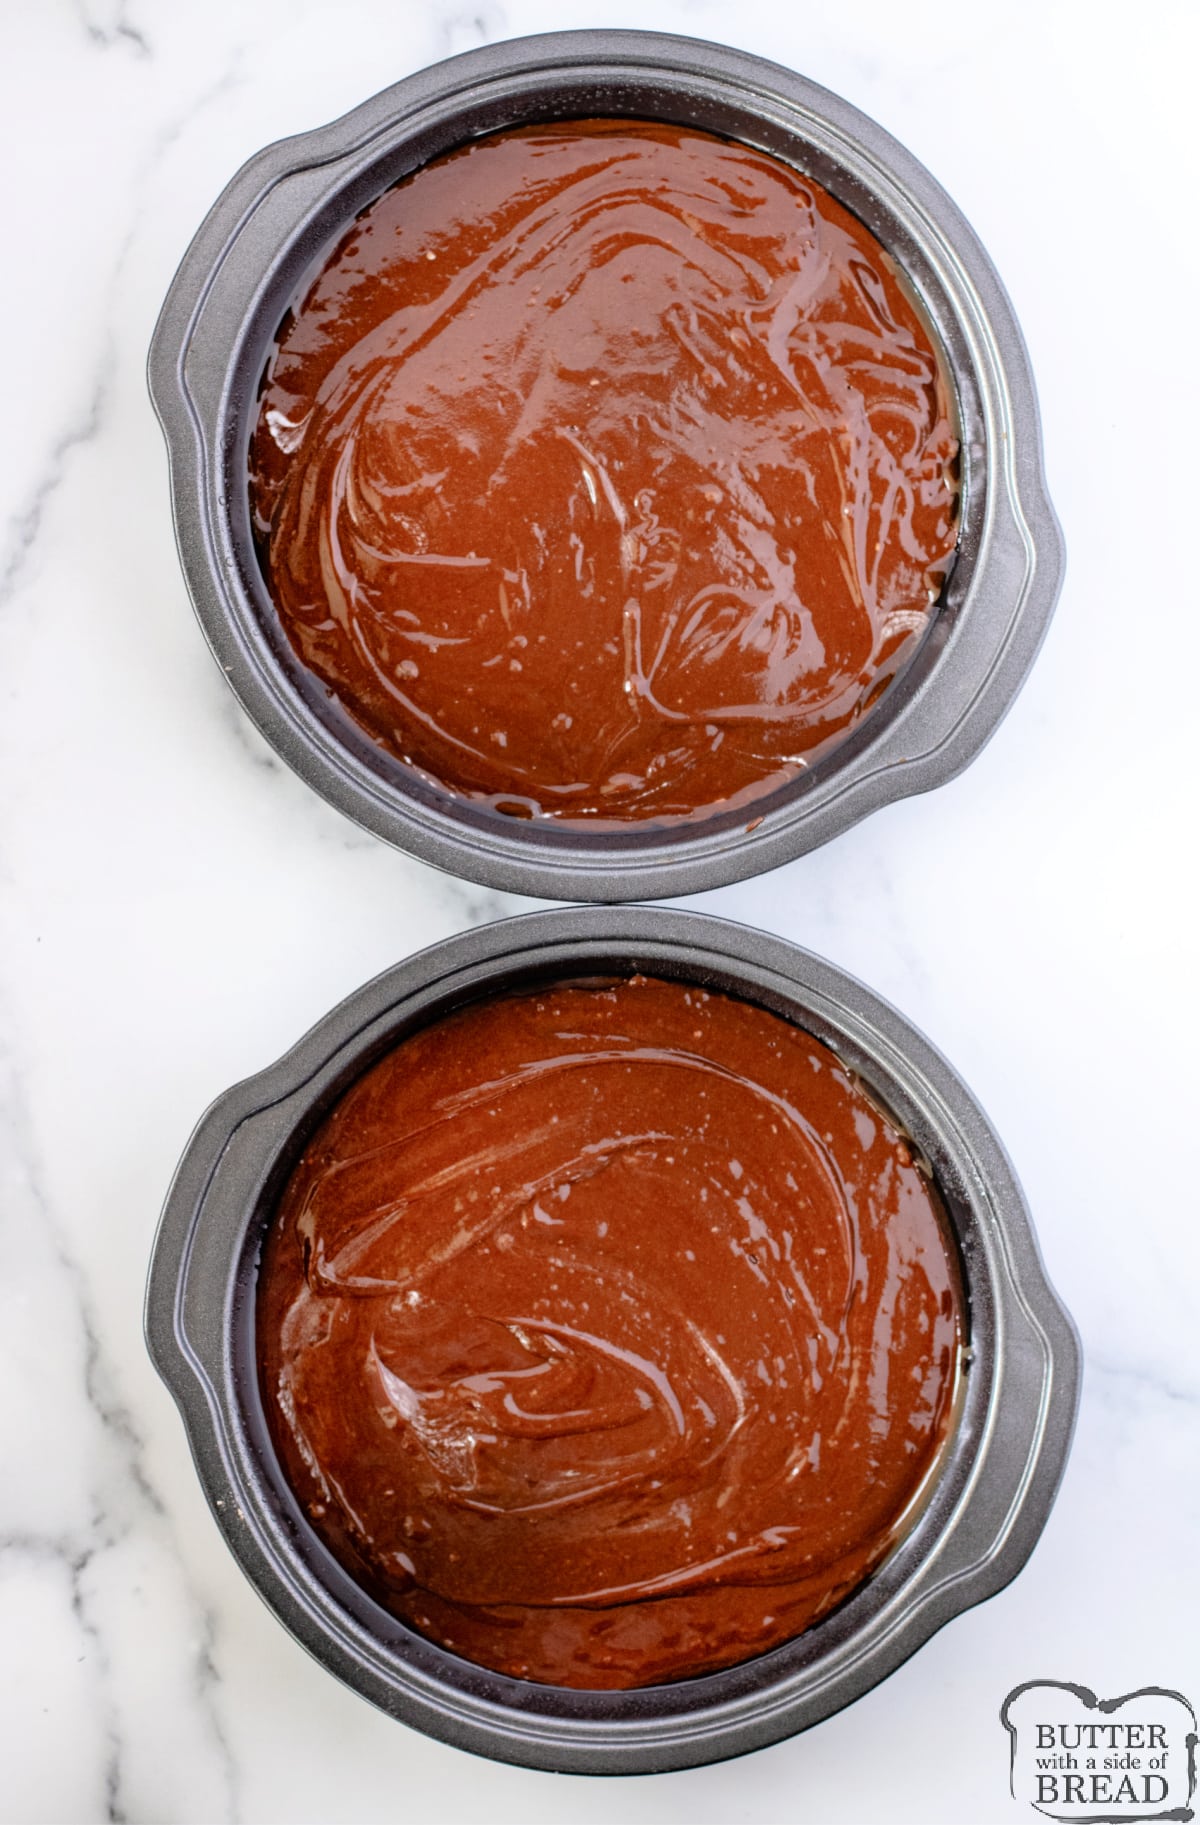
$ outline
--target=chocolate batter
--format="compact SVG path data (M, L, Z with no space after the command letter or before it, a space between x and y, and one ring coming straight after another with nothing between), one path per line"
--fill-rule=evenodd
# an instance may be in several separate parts
M792 779L859 721L916 649L952 562L956 536L955 441L947 388L928 333L875 237L812 181L771 157L687 128L599 119L505 131L436 160L389 191L353 224L282 328L264 380L250 463L251 501L265 575L293 648L350 716L396 757L447 788L511 814L577 825L694 819L749 802Z
M265 1247L258 1293L259 1353L267 1412L284 1468L315 1527L350 1571L400 1618L470 1661L537 1682L593 1688L649 1685L729 1665L790 1639L857 1587L900 1536L949 1430L963 1335L961 1288L937 1197L900 1136L826 1047L766 1010L682 984L637 977L606 987L561 985L477 1004L408 1039L364 1074L315 1134L287 1187Z

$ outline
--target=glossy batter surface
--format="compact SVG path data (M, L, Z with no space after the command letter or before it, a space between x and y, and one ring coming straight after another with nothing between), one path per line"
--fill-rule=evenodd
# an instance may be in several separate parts
M362 1077L313 1137L287 1188L265 1248L258 1294L259 1355L267 1411L285 1470L316 1528L346 1567L395 1613L464 1658L531 1681L591 1688L654 1684L734 1663L789 1639L847 1595L887 1553L936 1461L950 1422L963 1330L961 1292L937 1200L902 1140L827 1048L767 1011L686 985L639 977L610 986L561 986L475 1005L407 1040Z
M396 757L447 787L511 813L587 825L700 818L783 785L856 724L917 647L951 563L957 531L956 444L945 385L930 338L875 237L813 182L771 157L693 130L632 121L588 121L510 131L473 143L406 178L356 220L283 328L265 378L251 451L251 501L265 574L292 646L349 715Z

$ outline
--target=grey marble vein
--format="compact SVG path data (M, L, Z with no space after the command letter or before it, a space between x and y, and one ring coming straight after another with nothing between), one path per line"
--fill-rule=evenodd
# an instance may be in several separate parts
M1200 1387L1185 1385L1135 1361L1121 1362L1102 1355L1089 1352L1085 1354L1085 1375L1106 1378L1131 1390L1144 1393L1169 1404L1194 1408L1200 1406Z
M0 610L7 606L17 591L40 538L47 511L68 478L75 452L94 443L102 435L118 371L116 305L119 287L138 233L144 187L157 171L166 152L185 135L189 127L236 84L243 53L239 45L227 57L219 74L188 101L187 105L153 133L139 162L132 188L128 225L116 245L108 274L99 290L103 303L98 314L105 325L100 353L93 365L91 382L83 402L54 438L22 508L9 518L6 548L0 562ZM124 25L122 8L115 28L133 31Z
M131 51L139 57L148 58L152 55L152 48L146 33L130 19L126 0L120 0L104 9L109 16L104 20L94 16L96 9L89 7L86 0L77 0L76 8L89 44L103 50L123 48Z
M103 1635L89 1609L83 1583L84 1575L95 1556L97 1548L74 1546L48 1535L14 1533L0 1535L0 1553L11 1559L24 1558L43 1568L49 1561L61 1569L67 1582L69 1605L83 1644L96 1666L103 1715L101 1725L105 1753L101 1772L103 1817L111 1825L124 1825L127 1818L121 1800L123 1747L109 1690L111 1668Z
M6 607L18 589L20 580L37 544L49 504L65 482L74 452L94 442L102 429L111 388L116 355L112 339L107 335L84 403L53 442L23 509L10 518L6 553L0 565L0 608Z
M437 56L446 57L504 36L506 28L504 9L493 0L476 0L475 4L449 8L437 18L436 33Z
M237 1825L236 1768L215 1698L219 1681L214 1656L218 1620L192 1583L173 1537L168 1512L147 1470L145 1441L132 1411L119 1392L114 1365L105 1345L85 1267L70 1247L47 1190L24 1093L11 1050L0 1054L0 1157L6 1161L7 1192L2 1227L19 1222L32 1225L47 1247L50 1266L69 1299L83 1349L79 1392L110 1453L110 1462L89 1478L87 1520L58 1532L17 1529L0 1535L0 1551L60 1560L70 1577L71 1609L93 1653L104 1704L106 1820L123 1823L123 1747L111 1677L111 1657L105 1633L84 1588L84 1577L106 1551L130 1535L152 1529L166 1551L200 1627L200 1643L193 1660L193 1689L206 1714L207 1730L221 1764L227 1796L226 1819Z

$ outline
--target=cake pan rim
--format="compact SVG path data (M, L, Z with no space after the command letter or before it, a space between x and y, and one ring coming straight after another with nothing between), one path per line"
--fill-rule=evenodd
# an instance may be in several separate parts
M282 759L327 800L363 827L428 862L483 885L555 899L611 901L665 897L705 890L764 871L831 839L883 804L943 784L975 758L1015 699L1043 639L1061 585L1062 537L1046 491L1036 394L1019 327L991 261L960 211L929 172L879 125L828 90L764 59L704 41L652 33L598 31L551 34L485 46L405 78L327 126L275 143L247 162L209 212L174 278L155 331L149 362L150 391L168 444L177 543L188 588L208 643L243 707ZM591 69L735 85L739 106L757 98L765 120L771 103L810 114L894 181L937 236L941 278L978 343L969 384L982 386L987 431L984 461L989 496L970 600L916 695L872 736L870 721L853 756L840 766L835 752L822 785L719 832L692 825L612 837L601 853L574 834L540 833L496 817L468 826L450 798L441 804L395 787L318 727L288 684L246 637L252 615L224 531L229 508L219 443L228 402L199 410L186 371L198 323L212 320L212 292L233 247L261 223L264 200L302 171L329 173L328 197L347 183L346 169L429 109L494 85ZM220 328L232 363L244 322Z
M1020 1187L991 1125L952 1068L903 1016L846 972L787 942L704 914L623 906L533 913L445 940L377 977L326 1014L283 1058L218 1098L190 1141L163 1212L147 1290L146 1323L151 1356L179 1405L207 1499L241 1566L283 1623L327 1668L374 1702L431 1734L499 1759L560 1771L653 1772L723 1759L808 1727L862 1695L955 1614L999 1590L1020 1569L1044 1526L1065 1463L1078 1395L1079 1349L1073 1326L1047 1280ZM537 1687L526 1687L519 1708L474 1703L403 1677L350 1630L331 1641L329 1616L288 1584L285 1544L262 1538L263 1519L226 1412L240 1398L231 1386L229 1277L237 1265L227 1260L206 1290L208 1341L197 1346L181 1308L193 1249L219 1162L246 1123L291 1120L283 1107L375 1029L382 1031L415 996L440 997L481 967L507 976L549 956L569 975L571 954L587 964L601 947L621 946L635 962L639 951L671 953L693 972L724 963L787 980L796 999L848 1010L931 1085L972 1138L970 1169L983 1180L984 1201L998 1216L995 1242L1012 1282L997 1293L1025 1310L1031 1332L1001 1308L1001 1341L1028 1351L1033 1332L1043 1340L1036 1423L1015 1425L1001 1378L987 1393L987 1427L1000 1430L977 1447L971 1475L990 1475L1002 1494L1020 1470L1009 1509L970 1533L974 1483L958 1496L960 1562L926 1581L924 1568L888 1600L894 1609L887 1631L818 1680L804 1667L773 1692L755 1692L731 1705L703 1705L693 1716L586 1721L578 1726L537 1716ZM1003 1452L1006 1425L1011 1437L1028 1435L1023 1463L989 1467L988 1450Z

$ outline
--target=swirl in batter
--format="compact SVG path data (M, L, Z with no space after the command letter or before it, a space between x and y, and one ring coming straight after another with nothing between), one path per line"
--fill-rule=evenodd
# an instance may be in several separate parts
M858 1586L897 1540L936 1464L950 1424L964 1328L959 1278L938 1199L901 1136L826 1047L770 1012L693 986L639 977L602 987L565 984L476 1004L405 1040L359 1079L317 1131L290 1179L265 1247L258 1292L259 1354L266 1407L282 1465L317 1531L356 1578L400 1618L470 1661L535 1682L594 1688L650 1685L730 1665L792 1638Z
M503 132L433 161L387 193L356 220L282 326L264 381L250 459L251 502L264 572L291 646L346 713L394 756L451 791L510 813L582 825L699 819L784 786L859 722L917 648L953 560L957 520L956 444L948 392L930 336L875 236L811 180L771 156L689 129L636 121L578 121Z

